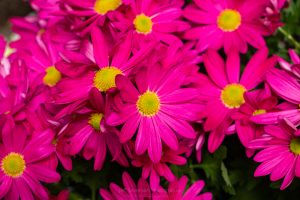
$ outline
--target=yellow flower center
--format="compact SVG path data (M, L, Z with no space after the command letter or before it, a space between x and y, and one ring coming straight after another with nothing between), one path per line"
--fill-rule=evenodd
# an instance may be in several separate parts
M1 164L1 168L5 175L15 178L21 176L26 168L26 164L24 158L22 154L11 152L13 153L10 153L2 159Z
M100 124L103 117L103 114L101 113L94 113L90 115L88 123L96 130L99 131L100 129Z
M266 112L266 110L264 109L258 109L253 112L253 116L263 114L267 113Z
M43 82L44 84L49 86L52 87L56 85L61 79L61 73L53 66L46 68L46 74L43 78Z
M122 4L122 1L120 0L96 0L95 4L94 5L94 9L98 14L103 15L107 14L107 12L115 10Z
M290 144L290 148L291 152L292 152L297 155L300 155L300 138L294 138L296 139L292 139Z
M245 87L243 85L234 83L235 84L229 84L222 90L221 95L221 99L224 105L229 108L238 108L245 102L244 98L244 94L246 91Z
M217 24L220 29L226 32L231 32L237 30L241 24L241 20L242 21L240 13L238 11L231 9L224 9L219 15L217 19Z
M146 116L150 117L155 115L159 112L160 108L160 100L158 96L155 92L147 91L144 94L140 95L136 104L137 106L138 111L144 116Z
M153 23L150 17L147 16L143 14L139 14L141 15L137 15L136 18L135 18L133 23L137 32L139 33L146 34L150 33L152 30Z
M94 86L102 92L105 92L110 89L116 86L115 79L116 76L123 73L122 72L120 69L110 66L101 69L98 71L96 73L94 77Z

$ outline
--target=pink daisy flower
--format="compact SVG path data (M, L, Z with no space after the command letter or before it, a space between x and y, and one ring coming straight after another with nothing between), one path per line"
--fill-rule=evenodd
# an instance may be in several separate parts
M289 72L290 72L296 76L298 78L300 78L300 56L298 55L297 54L295 50L291 50L290 48L289 53L290 57L292 62L292 64L291 64L283 59L279 57L279 65L284 69Z
M218 49L224 47L226 52L236 49L243 53L247 53L247 43L258 49L266 46L263 35L267 35L268 31L260 20L266 7L270 1L268 0L257 1L247 0L240 1L228 0L223 1L219 0L214 1L210 0L194 0L194 4L188 5L185 9L183 15L189 20L200 25L191 29L186 32L184 37L187 39L198 40L197 48L201 52L209 48Z
M159 162L155 163L151 160L147 154L139 155L135 155L137 154L133 153L132 164L133 166L142 168L142 178L145 179L149 178L150 187L152 191L156 191L158 189L160 182L160 177L164 177L168 182L172 182L176 180L175 176L169 167L169 164L178 165L185 165L186 163L186 158L182 156L187 150L187 148L181 145L180 145L178 150L176 151L175 151L171 149L166 146L163 147L161 160Z
M104 200L122 200L126 199L131 200L142 200L146 199L159 200L212 200L212 194L208 192L200 194L204 187L204 181L200 180L195 182L192 186L185 191L187 185L188 179L186 176L181 177L180 179L172 182L169 186L167 191L161 187L155 192L151 192L149 185L143 178L139 179L137 186L133 180L128 173L124 172L122 178L123 179L124 189L114 183L110 183L110 191L104 189L100 189L100 194Z
M208 50L204 57L204 62L209 78L203 75L201 79L199 79L199 98L206 103L205 109L203 115L206 119L204 123L204 131L211 131L208 141L208 148L210 152L214 152L221 144L229 127L232 123L232 114L237 111L238 108L245 103L244 93L253 89L263 80L266 72L275 65L276 61L275 57L268 59L268 50L265 47L256 53L247 64L240 79L240 58L238 52L233 51L229 53L226 63L216 51Z
M122 176L123 183L124 185L124 189L114 183L110 183L110 191L100 188L100 193L101 197L105 200L122 200L126 199L131 200L140 200L151 199L151 191L148 183L143 179L139 179L137 186L134 181L127 172L124 172Z
M191 156L195 151L196 157L196 159L198 163L201 163L202 161L202 151L205 143L205 139L206 133L202 130L204 129L200 128L197 127L196 129L198 133L196 138L194 139L184 139L180 142L187 147L186 157L191 157Z
M148 44L133 52L132 45L132 35L128 34L126 38L118 42L117 46L111 47L109 40L105 36L100 29L97 28L92 31L92 36L93 48L87 43L85 54L70 52L65 52L64 56L65 62L61 62L56 65L58 69L67 78L63 78L57 86L58 92L55 103L62 104L71 103L80 100L87 100L89 93L92 88L96 88L101 92L107 92L115 88L115 78L118 74L129 75L132 70L145 58L154 47L154 43Z
M172 149L178 150L178 137L191 138L197 137L195 131L190 123L198 120L200 111L203 106L195 102L198 95L198 90L186 87L182 88L185 78L182 74L183 67L175 67L166 71L157 63L150 67L149 69L141 69L135 77L135 85L128 79L120 74L116 78L116 85L120 92L114 111L108 116L107 123L113 126L123 125L120 135L120 140L123 144L133 137L137 130L137 135L135 141L135 149L137 154L141 155L147 150L151 160L155 163L160 161L162 154L162 141Z
M80 109L71 113L74 115L75 114L79 115L73 120L72 120L66 129L64 134L71 135L70 142L70 154L74 155L78 154L83 149L83 155L85 159L89 160L93 157L95 158L94 167L95 170L100 170L102 167L106 158L107 147L113 157L112 160L116 161L120 164L124 166L129 166L126 158L122 151L122 146L118 138L118 131L115 127L111 127L107 126L105 119L106 119L106 114L109 107L108 103L104 99L101 93L96 89L91 91L90 100L91 106L78 108Z
M37 133L35 133L36 135L29 140L26 140L27 133L25 133L23 128L13 127L12 122L7 122L4 127L2 132L3 142L0 146L0 163L1 167L0 174L0 198L11 199L19 199L19 198L28 200L41 199L48 199L48 194L41 182L52 183L60 181L60 175L53 169L47 167L41 162L54 153L54 147L50 144L54 134L49 130Z
M135 0L131 4L131 9L124 13L124 15L115 16L116 20L112 19L112 24L119 30L123 33L129 31L134 33L133 36L137 42L142 41L148 40L150 41L154 39L162 41L170 44L174 42L179 40L175 35L175 33L182 32L186 30L191 26L186 22L181 19L182 14L182 10L181 8L184 2L180 0L161 1Z
M212 193L209 192L201 193L205 185L204 181L202 180L197 181L193 183L190 187L186 188L188 182L188 178L186 176L182 176L181 178L177 180L170 183L167 191L165 191L161 186L156 193L155 191L152 196L153 200L158 200L162 199L167 200L212 200L213 196L212 197Z
M66 0L62 3L65 5L65 14L73 16L72 15L77 17L77 20L75 22L75 29L81 31L81 34L85 34L91 32L92 29L96 26L101 26L104 24L110 13L115 12L123 5L129 4L130 0L109 0L111 1L103 0L90 0L80 1L80 2L76 0Z
M257 177L260 176L265 176L270 174L271 181L277 181L283 178L283 181L280 189L282 190L288 187L292 182L294 177L300 177L300 133L294 125L290 122L285 120L280 122L279 126L272 125L266 126L264 130L266 134L261 138L254 140L250 143L248 147L254 149L263 149L259 152L258 152L254 158L255 161L261 163L256 170L254 175Z
M300 95L300 85L297 77L292 74L283 70L276 69L272 69L271 71L267 73L266 78L267 82L276 94L280 97L287 101L290 104L287 104L283 107L282 111L274 112L267 113L263 115L252 117L252 121L261 124L277 124L279 119L285 118L289 119L292 123L298 125L300 122L300 113L299 109L300 99L298 95Z
M263 24L269 29L270 34L274 33L278 28L284 25L283 21L282 23L281 20L281 15L280 11L286 6L287 6L288 2L287 0L270 0L270 2L268 6L266 7L264 15L262 19Z
M72 162L71 157L69 153L70 146L69 143L69 135L65 134L64 133L63 131L66 127L65 122L66 124L66 120L57 120L53 117L51 112L55 111L56 113L56 110L51 108L47 108L47 105L41 105L37 110L33 111L27 111L26 114L26 119L32 128L33 129L37 131L42 131L49 128L55 132L56 133L52 141L52 144L55 149L55 153L51 155L47 161L47 164L52 167L55 168L57 167L59 162L61 163L63 167L67 170L72 170Z
M276 97L272 96L270 89L266 85L266 88L253 91L244 93L245 102L233 116L233 119L235 119L236 132L243 146L247 147L250 141L260 137L263 133L263 126L257 125L251 121L252 116L260 115L269 112L275 111L278 102ZM247 148L246 151L248 157L252 156L254 152L253 150Z

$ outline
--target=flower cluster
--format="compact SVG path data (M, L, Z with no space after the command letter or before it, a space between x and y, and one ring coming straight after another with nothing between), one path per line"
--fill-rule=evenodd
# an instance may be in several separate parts
M255 154L254 160L262 163L255 172L255 176L271 175L272 182L283 178L282 189L286 188L295 176L300 177L300 133L297 128L300 123L300 58L294 50L289 51L293 64L275 55L269 55L264 37L269 36L281 25L280 12L288 2L284 0L195 0L187 4L184 0L31 0L30 4L36 13L25 17L16 17L11 20L13 34L19 37L9 42L0 37L0 166L0 198L11 199L68 199L69 191L63 191L56 197L51 196L42 183L54 183L60 180L60 174L56 171L59 164L67 171L72 171L72 160L76 155L93 162L95 171L101 170L108 159L125 167L142 168L137 186L127 172L123 174L124 189L111 182L110 191L100 188L100 195L106 200L123 199L169 199L173 200L194 199L212 200L212 193L199 194L205 185L202 180L196 181L185 191L189 179L185 176L178 178L172 171L170 165L185 165L194 151L199 163L202 159L201 153L208 136L207 149L212 153L216 151L226 136L236 133L249 158ZM244 67L241 61L250 48L255 49L255 53ZM161 185L163 179L170 183L167 192ZM276 68L277 62L281 68Z

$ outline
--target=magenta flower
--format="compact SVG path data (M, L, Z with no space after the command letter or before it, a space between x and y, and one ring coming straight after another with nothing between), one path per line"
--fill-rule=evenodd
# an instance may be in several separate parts
M295 124L298 124L300 121L300 113L298 105L300 104L300 99L298 95L300 95L300 85L297 78L294 75L283 70L274 69L267 73L266 78L267 82L277 95L287 101L289 104L286 103L282 109L282 111L266 113L267 114L252 117L252 121L261 124L276 124L280 119L284 118L288 119Z
M115 15L116 20L112 20L112 25L119 30L124 34L129 31L134 33L134 40L138 42L148 40L158 40L171 44L175 41L180 41L174 33L182 32L186 30L190 27L189 23L185 22L181 19L182 13L182 9L183 1L179 0L163 1L155 2L157 1L139 0L134 0L131 4L131 9L127 11L122 15Z
M182 156L187 150L187 148L180 144L179 149L175 151L171 149L166 146L163 147L161 160L159 162L155 163L151 160L147 154L139 155L135 155L137 154L133 153L132 164L133 166L142 168L142 178L146 180L148 177L149 179L150 187L152 191L156 191L158 189L160 182L160 177L164 177L168 182L172 182L176 180L175 176L171 170L168 165L170 164L177 165L185 165L186 163L186 158Z
M154 192L152 196L153 200L167 199L174 200L212 200L212 193L208 192L207 192L200 194L203 189L205 184L203 180L199 180L194 183L186 190L188 179L186 176L182 176L180 179L170 183L167 191L166 191L162 188L161 188L156 192Z
M246 0L241 3L238 3L232 0L227 0L223 1L219 0L214 1L210 0L194 0L194 4L188 5L185 9L183 15L189 20L200 25L187 31L184 37L187 39L198 40L197 47L201 52L209 48L218 49L224 47L226 52L236 49L243 53L246 53L248 48L247 43L258 49L265 47L265 42L263 36L268 33L262 22L260 20L269 1L268 0L256 1Z
M158 64L154 64L149 70L142 69L135 77L136 88L131 81L122 75L117 76L116 81L116 85L120 92L119 101L116 101L115 111L108 116L107 123L114 126L123 125L120 135L120 141L123 143L131 139L137 130L138 130L135 142L135 149L137 154L141 155L147 150L151 160L156 163L161 159L162 151L162 141L172 149L178 150L178 142L177 138L180 136L186 138L196 138L196 133L190 123L198 120L200 111L203 106L194 102L198 95L198 89L188 88L182 88L185 78L182 74L182 68L173 68L169 70L163 70Z
M78 117L71 121L69 125L66 129L64 134L71 135L70 144L70 154L74 155L78 154L82 149L83 155L85 159L89 160L94 156L94 169L99 171L102 167L106 158L107 147L110 152L112 156L112 160L116 161L120 164L124 166L128 166L128 162L125 156L122 151L122 146L118 138L118 131L115 127L111 127L107 126L105 121L108 105L105 101L102 95L98 90L95 89L91 91L90 99L91 105L86 107L81 107L76 111L71 114L78 114Z
M139 179L138 184L136 185L133 180L128 173L124 172L122 176L123 183L125 188L123 189L119 186L114 183L110 183L110 191L101 188L100 190L100 194L104 200L121 200L125 199L132 200L140 200L151 199L151 191L148 183L143 179Z
M4 127L2 132L3 142L0 146L0 161L1 165L0 176L0 198L11 199L24 199L32 200L37 198L40 199L48 199L48 194L41 182L52 183L60 181L60 175L53 169L49 168L43 164L44 160L54 153L54 149L51 143L53 136L53 132L49 129L42 132L35 133L34 137L29 140L26 139L27 134L22 127L13 127L12 122L7 122Z
M94 27L99 25L103 26L106 20L110 13L115 12L124 4L128 4L131 0L113 0L109 1L103 0L92 0L80 1L80 2L76 0L66 0L62 3L67 7L65 14L77 17L77 20L75 20L75 29L81 31L81 34L85 34L91 32L91 31Z
M296 50L289 50L289 53L291 60L293 63L291 64L283 59L281 58L279 58L279 63L281 67L287 71L292 73L293 74L298 78L300 78L300 58L295 51Z
M276 108L278 102L276 97L272 96L270 89L266 85L266 88L244 93L245 104L241 105L237 113L234 114L233 119L235 119L236 130L239 138L244 147L246 147L246 152L248 157L252 156L254 152L253 150L247 148L249 142L255 139L260 137L263 133L263 126L255 124L251 120L252 116L260 115L265 113L275 111L280 109Z
M271 34L275 32L278 28L284 25L283 21L282 23L281 20L281 15L280 11L286 6L287 6L288 2L287 0L270 0L269 5L266 7L263 18L262 19L263 24L267 27L270 33Z
M196 155L196 159L198 163L201 163L202 161L202 153L205 142L206 133L204 132L202 128L198 128L196 129L198 133L196 138L194 139L184 139L180 142L187 147L186 157L188 157L189 158L192 154L194 151Z
M129 33L127 37L115 46L112 47L107 38L98 28L95 28L92 33L93 49L89 44L87 45L85 55L73 52L66 52L65 56L65 62L61 62L57 64L57 68L67 77L61 80L57 87L59 92L58 93L55 102L61 104L71 103L80 100L87 100L90 92L92 88L96 88L101 92L107 92L116 87L115 78L118 74L129 75L132 70L145 58L154 47L154 43L148 44L142 47L137 51L133 52L132 43L132 37Z
M254 161L262 163L258 167L255 172L255 177L261 176L265 176L270 174L271 181L277 181L283 178L283 181L280 189L282 190L288 187L292 182L294 177L300 177L300 160L299 156L300 152L300 136L299 131L291 122L287 121L281 121L278 126L270 125L265 127L265 135L261 138L252 141L248 146L249 148L256 149L263 149L254 157Z
M199 81L199 98L206 102L206 107L202 115L206 118L204 125L204 131L211 131L208 141L208 148L210 152L214 152L221 144L229 127L232 123L232 114L237 111L238 108L245 103L244 94L247 91L254 89L264 78L266 72L275 65L276 59L275 57L268 59L268 50L265 47L256 53L247 64L240 79L240 58L238 52L229 52L226 64L224 61L216 51L210 50L204 55L204 63L209 77L203 76Z
M196 182L185 192L186 187L188 179L185 175L178 180L176 180L169 184L168 191L164 190L161 186L158 190L151 193L149 185L143 178L139 179L137 186L133 180L128 173L124 172L122 178L123 179L124 189L114 183L110 183L110 191L104 189L100 189L100 194L104 200L121 200L125 199L132 200L144 200L144 199L163 200L212 200L212 194L208 192L202 194L198 194L203 190L204 185L204 181L201 180Z

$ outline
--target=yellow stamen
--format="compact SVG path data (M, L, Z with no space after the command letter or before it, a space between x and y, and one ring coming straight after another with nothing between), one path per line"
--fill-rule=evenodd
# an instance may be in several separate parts
M1 164L1 168L4 173L5 174L13 178L16 178L22 175L26 168L26 164L23 155L22 155L18 153L12 152L10 153L2 159Z
M46 68L46 74L43 78L43 82L44 84L49 86L52 87L56 85L61 79L61 77L62 77L60 72L53 66Z
M222 90L221 95L221 100L226 107L231 108L239 108L245 101L243 96L246 91L246 89L243 85L234 83L235 84L229 84Z
M95 130L99 131L100 129L100 124L103 117L103 114L101 113L95 113L91 114L88 122Z
M119 69L115 67L111 66L100 69L101 70L97 71L94 77L94 86L102 92L105 92L110 89L114 87L116 87L115 78L117 75L122 74L122 71Z
M137 32L140 33L145 34L145 35L151 32L152 30L153 23L150 17L147 16L143 14L139 14L141 15L137 15L136 18L135 18L133 23Z
M122 1L120 0L96 0L95 4L94 5L94 9L98 14L103 15L107 14L110 11L116 10L122 3Z
M155 92L150 91L146 91L146 92L139 96L137 103L136 103L138 111L139 111L141 115L149 117L156 115L159 112L160 108L160 100L158 96Z
M224 9L219 15L217 19L217 24L220 29L226 32L231 32L237 30L241 24L242 19L240 14L238 11L231 9Z
M266 112L266 110L264 109L258 109L253 112L253 116L263 114L267 113Z
M292 139L290 145L290 151L294 153L296 155L300 155L300 138L294 138L296 139Z

